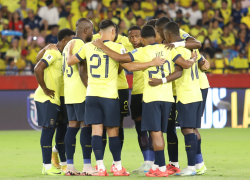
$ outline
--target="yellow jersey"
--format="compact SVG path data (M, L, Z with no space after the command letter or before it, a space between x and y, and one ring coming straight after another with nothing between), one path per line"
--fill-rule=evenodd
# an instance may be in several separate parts
M118 76L118 90L121 89L128 89L129 87L127 81L126 75L124 70L122 70L122 71ZM127 52L127 48L131 49L131 45L133 47L131 43L129 41L127 37L120 35L118 35L118 37L116 41L116 43L122 44L125 48ZM102 37L98 34L95 34L92 39L93 40L100 38Z
M181 38L186 40L190 37L191 37L189 34L181 29L180 30L179 29Z
M205 38L208 34L207 30L204 28L202 28L198 29L194 27L195 28L192 28L190 33L191 33L192 36L196 37L196 39L202 43L204 43ZM203 35L197 35L200 33L202 32L205 34Z
M229 22L232 10L230 9L220 9L220 12L224 20L224 25L225 25Z
M199 62L195 62L189 69L183 69L182 76L178 79L175 81L176 85L177 99L176 103L180 101L181 103L186 104L195 102L202 101L202 96L199 83L198 63ZM176 48L176 49L179 54L181 54L184 59L187 60L191 58L191 51L188 49L181 47ZM199 59L198 61L202 60L202 59L198 51L196 51L198 56L197 58Z
M117 83L119 63L112 59L108 56L100 49L96 47L91 43L88 43L84 45L76 55L80 61L86 59L87 63L88 75L88 83L87 92L86 96L94 96L106 98L114 99L118 98L118 87ZM104 44L111 49L118 53L122 54L126 52L124 47L120 44L115 43L110 41L104 41Z
M170 74L172 69L172 65L171 61L174 61L181 55L174 49L170 51L165 49L165 45L161 44L153 43L153 44L145 46L146 47L141 47L130 52L129 53L130 56L132 61L143 62L147 62L152 61L153 58L157 57L161 57L166 59L166 61L164 65L155 67L151 67L143 71L144 80L143 101L146 103L157 101L172 102L174 102L173 94L172 89L172 82L153 87L148 84L149 78L156 78L160 79L165 77L169 75Z
M19 1L21 0L10 0L12 1L7 0L3 0L2 5L3 6L7 6L9 12L10 11L12 13L14 13L19 7L20 9L20 6Z
M219 38L223 33L222 29L218 27L219 28L213 29L212 28L212 32L213 33L209 34L209 38L212 42L219 39Z
M27 8L32 9L34 12L35 15L37 12L38 4L38 0L29 0L25 2L27 2Z
M149 2L141 2L141 9L143 10L145 8L149 10L151 10L151 12L144 12L146 18L147 17L153 17L155 13L153 5ZM157 5L157 3L155 2L153 2L156 7Z
M84 44L85 44L83 40L79 38L75 37L65 46L65 47L63 51L63 72L64 88L65 100L65 104L75 104L84 102L86 98L86 88L82 82L80 77L78 68L78 64L75 64L71 66L68 66L67 62L68 46L70 42L74 40L75 42L74 47L72 53L75 54L79 51Z
M50 50L46 50L41 61L43 61L47 66L47 67L44 71L44 81L48 89L53 90L55 91L55 95L54 98L51 98L45 94L43 90L40 86L36 89L34 99L36 101L43 103L46 101L50 100L51 103L56 104L59 106L60 106L60 91L61 87L62 73L61 69L62 65L62 55L60 51Z
M223 44L225 46L231 46L235 44L235 40L234 36L230 35L226 36L228 37L220 36L220 38L218 40L218 45Z

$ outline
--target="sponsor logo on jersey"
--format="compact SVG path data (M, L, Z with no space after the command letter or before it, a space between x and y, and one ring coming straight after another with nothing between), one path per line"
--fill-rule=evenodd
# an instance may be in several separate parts
M131 51L131 53L134 53L138 51L137 49L133 49L135 50Z

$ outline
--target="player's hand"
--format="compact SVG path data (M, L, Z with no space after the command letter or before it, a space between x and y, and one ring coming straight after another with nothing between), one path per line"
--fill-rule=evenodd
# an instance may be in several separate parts
M54 99L54 98L55 94L54 96L55 92L54 90L51 90L47 88L43 90L46 95L53 99Z
M155 57L152 61L152 66L160 66L162 65L167 61L163 58L159 57Z
M150 78L149 77L149 82L148 82L150 86L157 86L161 84L162 84L162 79Z
M43 48L46 50L54 50L58 51L58 49L56 45L57 44L49 44Z
M173 50L171 49L175 48L175 44L171 43L168 44L164 47L168 50Z
M203 71L207 71L210 67L210 63L205 59L203 59L202 62L204 62L204 65L201 66L201 70Z
M104 46L102 39L97 39L93 41L92 44L98 48L102 48L103 44Z

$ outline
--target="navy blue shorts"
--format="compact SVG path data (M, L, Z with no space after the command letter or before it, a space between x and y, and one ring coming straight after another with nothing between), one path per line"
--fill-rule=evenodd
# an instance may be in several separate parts
M202 116L203 114L205 109L207 96L208 92L208 88L206 89L201 89L202 97L203 99L201 108L202 112Z
M100 124L102 124L107 127L119 127L120 125L120 110L119 99L112 99L99 97L93 96L87 96L86 99L86 119L84 122L85 125Z
M177 127L176 120L176 104L177 103L172 103L172 106L170 115L168 121L169 119L168 124L172 125L173 124L175 124ZM176 102L176 98L178 97L174 96L175 102Z
M81 103L73 104L66 104L68 116L68 120L70 121L74 121L76 120L80 122L84 121L85 119L85 102Z
M131 104L130 106L132 118L134 120L140 117L142 117L142 106L143 94L138 94L134 95L131 95Z
M64 96L60 96L60 100L61 104L59 114L58 112L57 124L68 124L68 119L67 110L64 99Z
M118 90L118 91L120 106L120 116L122 117L126 117L130 115L129 110L128 104L129 94L129 90L127 89L122 89Z
M151 102L147 103L143 102L142 109L142 122L141 120L142 127L141 131L162 131L163 133L167 133L168 121L172 107L172 103L171 102L155 101L156 102Z
M176 120L180 127L193 128L200 128L201 124L201 109L202 101L187 104L183 104L179 101L176 105L177 112L177 116Z
M37 111L38 119L38 126L50 128L55 128L56 126L58 115L58 111L59 113L60 107L57 105L52 103L48 100L43 103L36 101L35 102Z

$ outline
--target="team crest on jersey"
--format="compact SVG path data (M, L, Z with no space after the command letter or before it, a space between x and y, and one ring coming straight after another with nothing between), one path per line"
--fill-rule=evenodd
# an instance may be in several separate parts
M53 58L53 56L49 54L48 54L46 59L49 61Z
M31 127L36 130L41 130L42 128L38 126L38 120L36 107L34 99L34 95L33 93L28 97L27 98L27 115L28 121Z
M184 34L182 35L184 39L185 38L189 37L189 34Z
M121 54L125 54L126 52L126 50L125 49L121 49Z
M138 51L137 49L133 49L135 50L131 51L131 53L134 53Z

